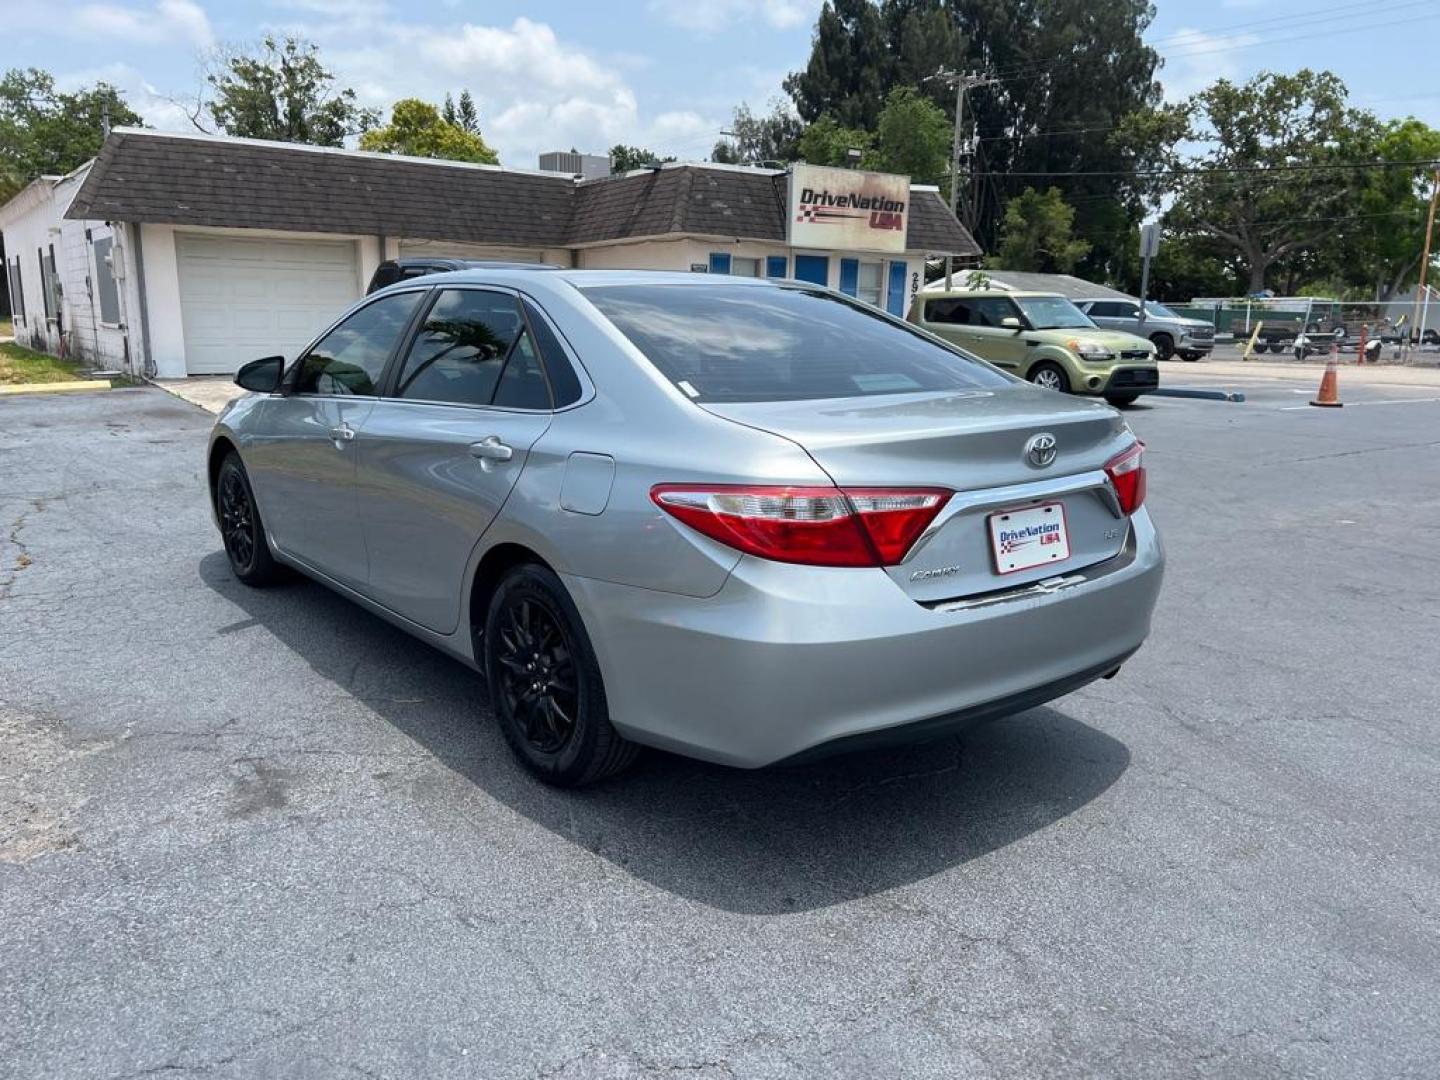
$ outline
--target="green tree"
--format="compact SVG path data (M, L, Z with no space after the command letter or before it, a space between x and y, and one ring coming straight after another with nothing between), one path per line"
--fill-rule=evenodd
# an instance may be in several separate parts
M141 126L142 118L128 107L115 88L103 82L71 93L56 93L53 77L46 71L11 69L0 80L0 203L10 199L18 190L41 175L68 173L94 156L103 143L103 121L107 108L111 126Z
M716 144L712 152L712 161L731 164L794 161L798 153L798 141L805 125L781 100L773 100L769 115L756 116L745 103L735 109L730 129L733 134Z
M1388 301L1418 281L1433 170L1425 166L1366 169L1359 173L1350 214L1332 225L1338 244L1336 267L1342 278L1379 302ZM1363 144L1346 148L1346 156L1355 161L1395 162L1440 161L1440 132L1413 117L1374 124ZM1352 134L1364 125L1353 124Z
M813 122L829 114L842 126L873 131L886 90L891 86L885 27L879 8L869 0L825 0L812 37L812 51L804 70L790 74L783 84L803 119Z
M455 124L447 122L434 106L417 99L409 98L394 103L390 124L364 132L360 139L360 149L419 157L492 164L498 164L498 156L477 133L468 132Z
M1129 237L1145 208L1138 184L1120 175L1127 154L1146 154L1155 144L1120 144L1106 137L1126 116L1159 102L1158 55L1141 40L1155 13L1149 0L1031 0L994 4L963 0L831 0L821 10L806 67L789 76L784 84L802 118L811 123L828 114L842 125L874 131L890 90L912 85L954 119L954 88L930 77L942 69L991 73L1001 80L968 93L966 132L978 138L965 194L981 246L994 247L1008 198L1033 181L1022 174L1045 173L1076 210L1076 230L1094 243L1081 268L1106 277L1122 266Z
M878 118L873 166L879 170L909 175L914 182L937 183L947 178L952 139L952 125L942 110L911 87L905 86L891 91Z
M1313 262L1316 252L1328 241L1337 220L1352 213L1357 171L1336 168L1357 151L1351 128L1367 127L1372 118L1347 107L1345 86L1333 73L1304 70L1291 75L1262 73L1241 86L1222 79L1178 105L1160 108L1146 121L1174 138L1156 162L1164 170L1150 180L1153 195L1174 198L1165 221L1183 233L1207 236L1238 257L1248 292L1263 291L1271 268L1289 259L1311 276L1325 271ZM1187 152L1174 145L1182 140L1200 151Z
M617 144L610 149L609 154L611 161L611 174L616 175L659 162L675 161L673 156L663 158L651 151L642 147Z
M472 97L468 89L463 89L460 95L458 109L458 126L467 133L476 135L480 134L478 112Z
M859 149L866 158L872 154L873 135L864 130L844 127L833 117L827 115L821 117L806 127L798 142L797 148L800 158L810 164L833 166L844 166L849 164L847 154L850 149Z
M995 269L1049 273L1071 273L1090 248L1089 242L1073 237L1075 211L1065 200L1058 188L1052 187L1043 193L1027 187L1023 193L1008 202L1003 221L1001 242L996 253L986 264Z
M358 107L354 90L334 87L334 77L321 63L316 45L287 36L282 43L267 35L257 53L233 52L223 57L220 72L206 77L215 96L207 108L218 127L229 135L339 147L346 137L366 131L379 121L378 111Z

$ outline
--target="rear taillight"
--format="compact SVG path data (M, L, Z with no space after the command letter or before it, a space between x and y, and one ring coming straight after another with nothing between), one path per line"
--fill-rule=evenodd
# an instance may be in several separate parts
M1134 513L1143 503L1146 492L1146 472L1143 458L1144 444L1139 441L1109 461L1104 468L1116 492L1122 512L1127 516Z
M824 566L869 567L898 564L940 509L950 494L945 488L846 488L799 486L672 485L654 486L650 497L663 510L704 535L749 554L776 561Z

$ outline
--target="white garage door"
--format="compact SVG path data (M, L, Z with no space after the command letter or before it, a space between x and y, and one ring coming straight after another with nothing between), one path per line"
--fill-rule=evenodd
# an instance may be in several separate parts
M285 240L176 233L182 322L187 370L190 374L232 373L249 360L280 354L289 359L361 294L357 246L353 241Z

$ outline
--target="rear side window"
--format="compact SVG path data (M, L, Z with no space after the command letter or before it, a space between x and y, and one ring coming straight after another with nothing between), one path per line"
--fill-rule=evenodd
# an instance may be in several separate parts
M924 311L925 322L937 324L967 325L972 321L970 309L963 299L948 298L926 301Z
M522 301L529 325L534 333L549 377L550 386L554 396L554 407L559 409L577 402L583 394L583 388L565 349L543 315L528 301Z
M401 367L395 393L402 398L465 405L494 405L513 408L548 409L549 393L538 352L523 321L516 299L509 294L482 290L442 290L426 317Z
M697 401L738 402L841 398L927 391L948 391L1003 386L1010 380L982 362L891 321L872 308L833 294L791 286L757 288L710 285L591 286L585 296L681 391Z
M363 307L333 329L308 352L301 362L295 386L296 393L374 396L388 359L406 327L423 293L413 291L383 297Z

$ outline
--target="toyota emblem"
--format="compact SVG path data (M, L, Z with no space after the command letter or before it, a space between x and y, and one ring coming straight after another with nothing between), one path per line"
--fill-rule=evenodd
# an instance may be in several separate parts
M1024 452L1026 460L1033 468L1045 468L1053 463L1057 455L1056 440L1053 434L1046 432L1036 434L1026 441Z

